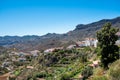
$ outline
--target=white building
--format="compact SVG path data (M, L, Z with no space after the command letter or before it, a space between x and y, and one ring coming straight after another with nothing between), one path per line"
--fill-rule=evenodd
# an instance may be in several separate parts
M46 53L52 52L56 49L54 48L49 48L51 49L47 49L43 52Z
M37 57L39 55L37 54L41 52L38 50L32 50L34 51L30 51L30 54L35 57Z
M92 46L97 47L98 40L94 38L85 38L85 41L81 41L77 42L77 45L81 47L86 46Z
M75 48L76 45L70 45L66 48L68 49L72 49Z
M96 40L98 39L94 40L94 47L97 47L98 40Z
M86 46L92 46L97 47L98 40L94 38L86 38L85 41Z

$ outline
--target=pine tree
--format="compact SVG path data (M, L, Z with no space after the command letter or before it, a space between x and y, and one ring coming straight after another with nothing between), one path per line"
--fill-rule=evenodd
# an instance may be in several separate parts
M112 28L111 25L111 23L106 23L102 28L101 30L97 32L98 46L100 48L101 62L102 63L104 68L108 68L108 64L113 62L118 59L119 59L119 48L116 44L115 46L115 42L118 40L118 36L115 34L120 30L116 28Z

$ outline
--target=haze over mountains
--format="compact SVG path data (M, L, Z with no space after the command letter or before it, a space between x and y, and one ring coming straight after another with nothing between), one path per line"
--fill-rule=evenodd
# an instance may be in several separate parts
M110 19L105 19L95 22L88 24L78 24L75 29L68 32L64 34L49 33L45 35L41 36L31 35L33 36L25 36L21 37L17 36L8 36L0 37L0 46L3 46L9 48L16 48L21 51L33 50L37 49L39 50L43 50L49 48L55 47L66 46L70 44L74 44L76 41L81 40L82 40L87 37L95 37L96 33L96 31L97 31L107 22L111 22L114 27L116 27L120 28L120 17L116 17L118 18Z

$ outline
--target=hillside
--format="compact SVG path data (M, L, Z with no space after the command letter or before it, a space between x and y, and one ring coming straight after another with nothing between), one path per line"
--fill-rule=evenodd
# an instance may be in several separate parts
M3 46L9 48L16 48L21 51L25 51L37 49L40 50L42 50L53 47L59 47L65 45L63 46L67 46L67 45L75 43L76 41L84 39L86 37L95 37L96 30L97 32L101 27L101 26L107 22L111 22L113 25L114 26L120 28L120 17L116 17L118 18L110 19L105 19L95 22L88 24L78 24L75 29L64 34L49 33L45 35L41 36L34 36L36 35L30 36L25 36L21 37L17 36L10 36L0 37L0 46Z
M39 56L32 60L30 64L29 65L33 67L32 69L28 69L24 68L25 69L21 70L21 74L16 78L19 80L32 80L30 79L36 80L38 78L41 80L41 79L46 80L74 80L74 76L77 76L78 79L82 69L87 65L88 65L87 61L88 61L87 59L92 57L93 55L92 49L88 47L86 47L86 48L78 50L77 49L65 50L57 50L54 52L43 55L45 54L43 54Z

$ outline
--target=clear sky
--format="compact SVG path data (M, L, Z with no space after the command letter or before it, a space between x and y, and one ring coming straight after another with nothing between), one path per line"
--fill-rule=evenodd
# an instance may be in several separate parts
M114 18L120 16L120 0L0 0L0 36L9 35L13 36L16 35L22 36L25 35L43 35L47 33L65 33L69 31L69 30L73 30L77 24L87 24L93 22L98 21L102 19L109 19Z

